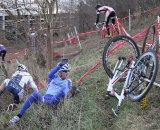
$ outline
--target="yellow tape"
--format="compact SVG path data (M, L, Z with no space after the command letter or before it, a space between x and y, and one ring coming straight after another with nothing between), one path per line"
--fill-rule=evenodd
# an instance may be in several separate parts
M141 109L144 109L146 107L147 103L147 96L143 97L140 101L140 105ZM144 88L146 88L146 81L144 81L144 85L143 83Z

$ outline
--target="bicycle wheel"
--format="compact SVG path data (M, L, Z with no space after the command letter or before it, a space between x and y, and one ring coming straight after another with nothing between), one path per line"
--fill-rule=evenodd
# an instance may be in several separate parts
M113 78L114 72L114 68L116 64L118 59L120 58L118 57L125 57L123 58L127 59L131 57L134 59L138 57L139 57L139 50L136 43L129 37L125 35L118 35L120 36L116 36L109 40L106 45L104 49L102 58L103 64L104 69L109 77L112 78ZM128 61L126 59L123 64L124 67L126 65Z
M128 96L130 100L134 101L138 101L140 100L148 93L156 78L157 73L158 69L158 58L154 51L148 50L150 51L147 51L141 55L135 64L135 67L131 72L130 76L128 80ZM144 87L144 82L147 82L145 86Z
M157 54L159 47L158 40L156 36L156 28L155 24L151 24L153 25L150 25L146 33L144 41L142 47L142 53L143 53L147 50L154 50Z

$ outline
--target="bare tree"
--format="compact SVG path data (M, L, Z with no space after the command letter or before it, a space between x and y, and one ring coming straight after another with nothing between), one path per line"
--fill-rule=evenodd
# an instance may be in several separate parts
M53 37L53 29L55 28L56 18L56 14L58 14L58 4L57 0L35 0L35 1L38 5L41 8L40 13L44 19L44 24L47 28L47 55L46 53L47 57L47 63L49 64L47 64L49 68L51 68L53 63L53 55L52 44L54 40Z
M52 67L53 55L52 44L54 40L53 37L53 31L55 27L56 19L56 14L58 14L58 4L57 0L34 0L34 4L32 0L24 0L20 1L14 0L3 0L0 4L1 8L5 9L8 15L9 16L13 18L11 19L17 20L23 18L25 18L25 20L22 20L24 25L23 30L25 34L26 38L27 38L29 31L30 25L26 26L26 24L27 22L23 22L28 20L28 23L31 21L31 17L35 17L35 15L39 17L39 25L41 26L38 26L37 30L33 30L38 32L45 33L42 31L46 30L47 36L47 49L46 53L47 61L47 65L50 69ZM41 24L41 18L45 19L44 20L43 23L43 27ZM23 4L23 10L20 8ZM13 13L17 12L16 15ZM25 11L24 13L24 9L25 7ZM15 10L14 12L11 10ZM36 12L36 14L33 13ZM34 21L34 22L38 22L36 21ZM32 22L33 24L33 20ZM35 27L37 27L36 25ZM41 41L40 39L39 41ZM26 17L27 16L29 17Z

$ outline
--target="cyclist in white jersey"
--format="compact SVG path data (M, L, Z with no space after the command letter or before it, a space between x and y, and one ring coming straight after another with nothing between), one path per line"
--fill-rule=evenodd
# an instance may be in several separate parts
M49 72L48 77L48 83L46 91L44 95L41 95L41 94L37 92L33 92L26 100L23 105L17 116L15 116L10 120L8 125L14 125L17 121L21 120L20 119L28 108L33 104L31 103L42 102L49 104L56 105L63 99L68 96L68 94L72 88L72 83L71 79L68 78L68 74L71 68L69 64L67 63L68 61L68 59L62 59L62 61L55 67Z
M38 92L38 89L34 81L33 80L32 76L28 73L28 69L22 64L18 64L17 71L14 73L12 75L10 79L5 79L3 83L1 84L0 89L0 95L6 90L10 92L13 96L13 101L14 99L13 103L8 106L8 109L12 110L16 105L17 103L18 105L23 98L24 94L24 88L29 87L30 87L34 90L32 91Z
M110 32L108 26L110 19L112 23L115 24L116 17L115 19L116 15L115 10L111 7L107 6L103 6L99 3L98 3L95 8L96 8L96 12L97 16L95 25L97 28L97 25L99 21L100 15L101 13L105 13L105 17L104 21L106 25L108 36L110 36Z

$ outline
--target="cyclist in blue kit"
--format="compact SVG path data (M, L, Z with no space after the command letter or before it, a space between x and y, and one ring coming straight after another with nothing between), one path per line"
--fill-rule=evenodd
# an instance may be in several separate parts
M20 119L28 108L33 104L31 103L35 103L39 101L42 102L49 104L57 105L60 101L66 97L67 97L68 94L72 87L72 83L71 79L68 78L68 74L71 68L69 64L68 63L68 59L62 59L60 63L58 63L56 67L55 67L49 72L48 77L48 83L46 91L44 95L43 96L38 92L34 92L29 96L28 97L24 103L17 116L15 116L10 120L8 125L14 125L17 121L21 120Z

